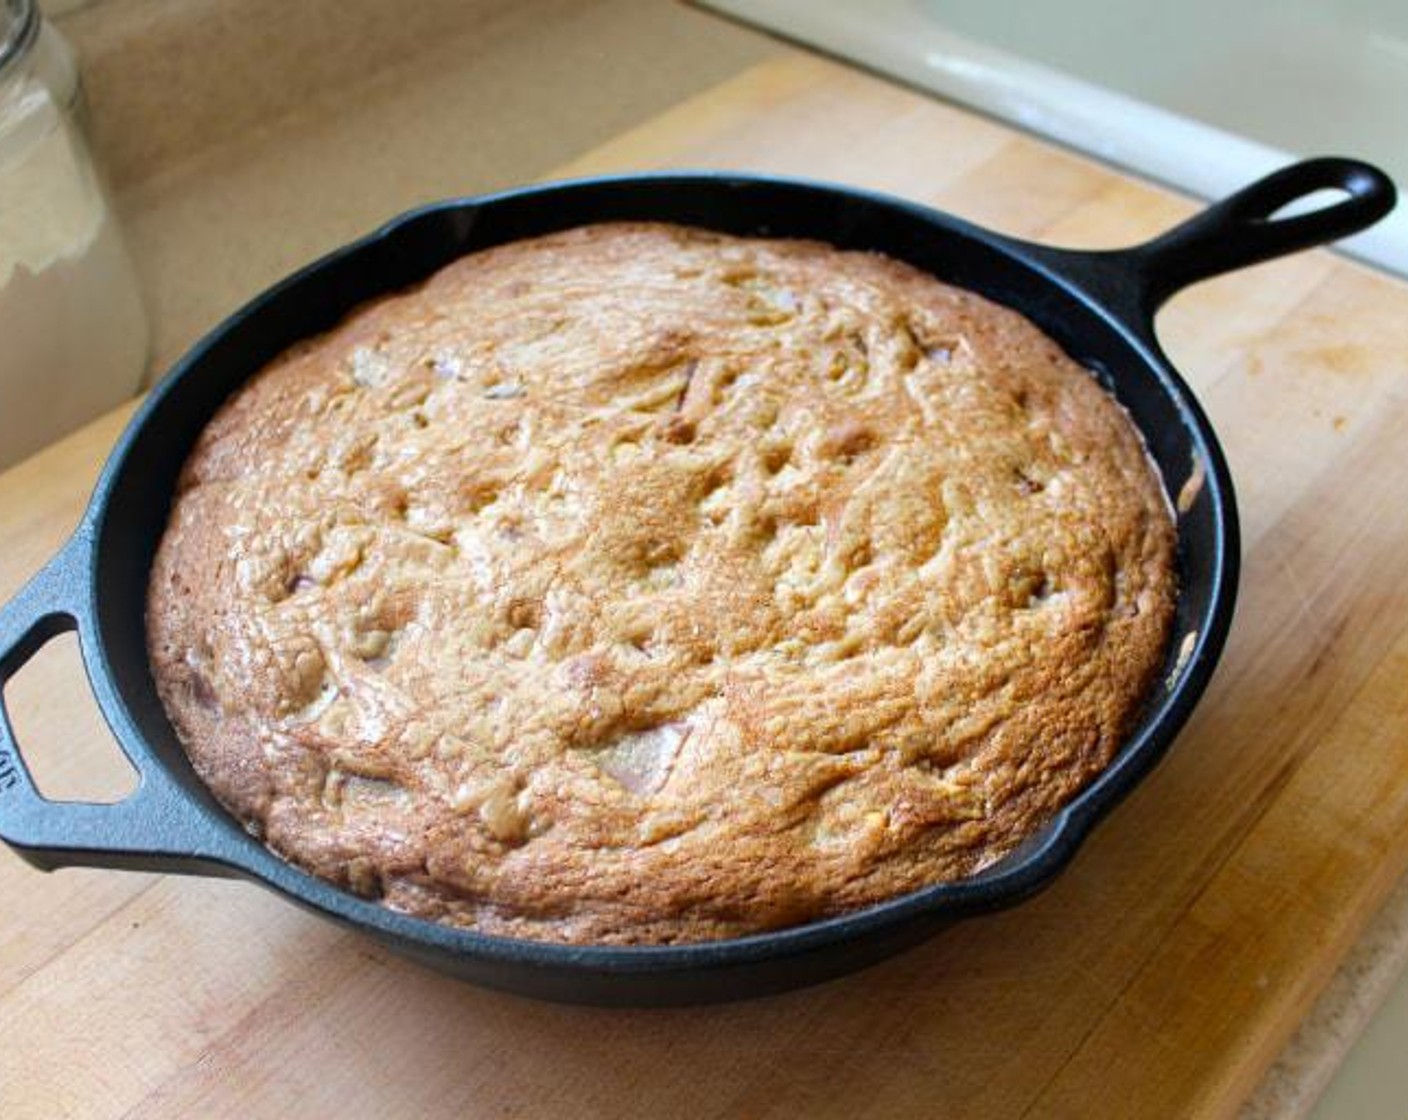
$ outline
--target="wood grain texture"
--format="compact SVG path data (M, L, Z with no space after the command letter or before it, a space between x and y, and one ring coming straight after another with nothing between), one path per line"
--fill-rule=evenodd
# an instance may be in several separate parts
M1223 439L1238 486L1244 519L1244 584L1230 643L1213 687L1165 763L1092 838L1069 872L1048 892L1016 910L966 923L888 964L819 988L742 1005L661 1012L604 1011L537 1004L444 981L243 884L73 870L46 877L0 853L0 1111L8 1120L61 1116L148 1118L318 1116L861 1116L1026 1117L1231 1116L1408 861L1408 466L1399 446L1408 430L1408 287L1319 251L1209 282L1175 299L1158 322L1167 349L1195 387ZM994 124L830 63L792 55L755 69L575 162L568 174L667 166L730 166L831 178L904 194L1013 233L1076 246L1113 246L1144 238L1192 211L1193 205ZM0 595L9 595L71 527L119 419L109 418L0 478ZM60 673L46 692L51 721L80 686ZM30 748L68 756L52 726Z

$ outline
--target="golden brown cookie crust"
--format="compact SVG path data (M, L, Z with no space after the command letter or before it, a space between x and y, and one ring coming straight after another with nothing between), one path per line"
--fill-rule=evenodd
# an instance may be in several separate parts
M230 810L285 858L397 910L497 934L569 942L676 942L746 934L833 914L983 868L1005 854L1107 765L1159 671L1172 617L1174 532L1164 497L1133 425L1095 381L1022 317L889 259L808 242L745 240L660 224L611 224L511 244L460 259L420 286L364 306L333 331L293 348L252 379L215 417L188 461L150 581L147 634L157 688L198 772Z

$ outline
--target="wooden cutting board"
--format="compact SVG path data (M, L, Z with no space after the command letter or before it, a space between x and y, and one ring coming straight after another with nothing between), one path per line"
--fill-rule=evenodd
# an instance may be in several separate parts
M77 870L45 876L0 852L0 1115L110 1117L710 1116L1145 1117L1232 1115L1408 861L1408 320L1408 286L1319 251L1207 283L1175 299L1158 322L1169 352L1199 393L1224 441L1243 505L1245 576L1231 642L1211 691L1165 763L1101 828L1057 886L1019 909L966 923L890 963L823 987L748 1004L659 1012L591 1010L534 1003L445 981L296 910L249 884ZM1114 246L1143 239L1191 212L1192 204L979 118L830 63L789 54L689 102L572 164L571 174L663 166L731 166L830 178L904 194L1012 233L1075 246ZM8 596L66 535L123 417L110 417L0 478L0 595ZM67 796L109 789L119 772L67 648L49 647L8 694L42 780Z

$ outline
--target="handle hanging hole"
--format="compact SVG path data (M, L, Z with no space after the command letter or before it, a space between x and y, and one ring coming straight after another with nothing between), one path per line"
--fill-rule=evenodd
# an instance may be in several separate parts
M1351 198L1351 193L1346 189L1334 187L1318 189L1287 202L1266 216L1262 221L1272 223L1326 210Z

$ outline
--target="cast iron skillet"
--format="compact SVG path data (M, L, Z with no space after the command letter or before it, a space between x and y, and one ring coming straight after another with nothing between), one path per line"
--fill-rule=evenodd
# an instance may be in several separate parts
M1048 883L1068 863L1085 834L1158 761L1208 682L1230 622L1238 571L1238 530L1232 486L1220 448L1199 406L1160 350L1151 324L1155 309L1173 292L1202 278L1359 231L1391 210L1393 184L1377 169L1346 159L1316 159L1275 173L1148 243L1118 251L1078 252L1028 244L904 201L837 186L725 173L643 175L552 184L414 210L288 278L227 319L179 362L130 423L109 459L82 522L64 547L0 613L0 688L52 635L77 630L91 685L107 721L141 778L135 792L117 804L57 803L38 794L0 703L0 837L41 870L77 865L239 876L262 882L299 904L378 938L400 952L462 979L541 997L607 1004L663 1004L736 998L799 986L864 966L932 933L957 917L1014 904ZM576 225L612 219L662 219L741 234L808 237L889 254L1024 312L1115 393L1142 431L1169 493L1179 498L1178 609L1164 681L1112 765L1021 850L974 879L930 887L846 916L729 941L639 948L561 946L477 935L392 913L306 874L272 855L213 800L189 766L155 692L144 647L145 585L181 465L201 429L232 390L291 343L328 328L363 300L413 283L468 251ZM1327 187L1341 194L1336 202L1297 216L1276 217L1284 206Z

